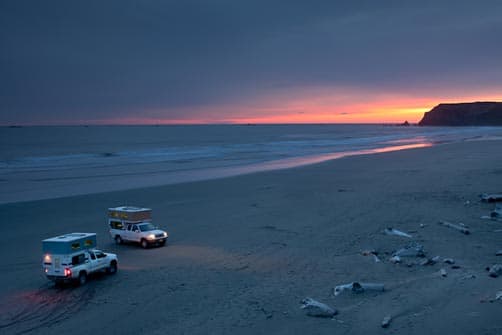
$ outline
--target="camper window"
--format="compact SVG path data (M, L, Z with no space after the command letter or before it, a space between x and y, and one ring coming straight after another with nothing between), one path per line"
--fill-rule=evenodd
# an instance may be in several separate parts
M110 225L112 229L123 229L123 226L121 222L119 221L110 221Z

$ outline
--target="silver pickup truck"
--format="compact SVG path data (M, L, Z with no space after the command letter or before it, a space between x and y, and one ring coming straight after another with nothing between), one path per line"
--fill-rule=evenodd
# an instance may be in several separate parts
M121 244L124 242L134 242L139 243L141 247L146 248L151 245L158 245L162 246L166 243L168 236L167 232L161 230L151 222L151 209L138 207L126 206L121 206L108 209L108 221L110 236L117 244Z
M118 267L118 259L116 255L111 253L106 253L95 248L96 244L96 233L72 233L43 240L43 270L47 278L57 283L72 282L82 285L86 283L89 275L96 272L103 271L112 274L116 274Z

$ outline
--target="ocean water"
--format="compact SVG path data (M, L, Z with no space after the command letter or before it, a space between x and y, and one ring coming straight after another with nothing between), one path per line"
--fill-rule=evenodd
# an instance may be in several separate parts
M272 169L292 167L350 155L411 148L445 143L494 138L502 136L502 127L403 127L383 125L198 125L194 126L93 126L0 128L0 202L26 200L138 187L198 180Z

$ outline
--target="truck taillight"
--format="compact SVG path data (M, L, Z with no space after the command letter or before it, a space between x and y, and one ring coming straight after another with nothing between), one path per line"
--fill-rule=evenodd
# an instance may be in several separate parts
M65 268L64 270L64 274L66 277L70 277L72 273L71 269L69 268Z
M48 254L47 253L44 257L44 263L47 264L51 264L52 260L51 261L51 256Z

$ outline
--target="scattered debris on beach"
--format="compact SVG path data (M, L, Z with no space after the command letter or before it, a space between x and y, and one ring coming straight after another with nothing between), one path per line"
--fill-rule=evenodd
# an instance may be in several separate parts
M457 230L466 235L470 234L468 227L461 223L457 224L452 223L445 221L439 221L438 224L451 228Z
M455 260L451 258L445 258L443 261L444 263L452 265L455 264Z
M443 268L441 268L439 272L439 274L443 277L447 277L447 271Z
M341 294L343 292L347 290L351 290L354 293L362 293L366 291L384 291L384 284L378 283L369 283L357 282L353 282L351 283L339 285L334 288L334 295L337 296Z
M384 229L384 233L387 235L401 236L402 237L412 238L412 236L411 235L399 230L395 229L391 227Z
M388 316L385 316L381 323L381 327L384 328L388 328L390 325L392 318L389 314Z
M308 316L319 317L332 317L338 313L337 310L325 304L315 300L311 298L306 298L301 301L301 309L304 309Z
M484 193L480 195L481 199L481 201L486 202L493 202L502 201L502 194L488 194Z
M496 253L496 256L502 256L502 249L500 251L499 249Z
M488 267L485 269L489 272L489 276L495 278L501 275L502 275L502 265L499 264L495 264L490 267Z

